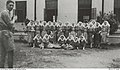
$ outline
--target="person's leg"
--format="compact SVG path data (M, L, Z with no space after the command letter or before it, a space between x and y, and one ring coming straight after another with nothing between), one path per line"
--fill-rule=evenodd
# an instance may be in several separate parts
M1 50L0 55L1 55L0 60L0 68L4 68L6 57L6 53L5 48L1 47L0 50Z
M13 68L13 61L14 51L12 50L13 51L9 51L8 54L8 68Z
M6 57L6 53L7 53L4 46L3 47L3 42L6 42L3 40L3 36L1 30L0 33L0 68L4 68Z
M81 43L78 44L78 49L81 49Z
M36 44L36 40L34 40L33 43L33 47L31 48L35 48Z
M83 50L87 49L86 48L86 42L84 42L83 45Z

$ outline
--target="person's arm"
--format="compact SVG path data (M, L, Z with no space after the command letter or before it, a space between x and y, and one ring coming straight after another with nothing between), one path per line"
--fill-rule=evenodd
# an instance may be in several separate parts
M65 38L65 41L67 41L67 38Z
M2 19L5 23L6 24L11 28L13 27L13 24L17 18L16 16L12 18L14 19L12 20L11 20L7 11L3 11L1 14L1 17Z
M12 26L10 18L8 13L6 12L8 11L4 11L1 13L1 17L2 19L5 23L6 24L9 26Z
M59 42L61 39L60 37L62 36L60 36L58 39Z
M37 39L37 35L38 36L37 34L33 39L33 40Z
M13 20L12 18L11 22L13 25L17 19L17 18L16 14L14 17L13 15Z
M66 41L66 38L65 35L63 41Z

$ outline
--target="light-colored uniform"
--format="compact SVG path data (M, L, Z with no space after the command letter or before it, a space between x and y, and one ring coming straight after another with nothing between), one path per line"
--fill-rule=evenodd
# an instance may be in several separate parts
M108 41L107 35L108 37L110 30L110 23L109 25L108 21L104 21L102 25L102 33L101 31L102 39L102 43L107 43Z
M35 30L34 28L35 26L33 21L31 21L27 24L28 32L28 43L32 43L33 41L34 34Z

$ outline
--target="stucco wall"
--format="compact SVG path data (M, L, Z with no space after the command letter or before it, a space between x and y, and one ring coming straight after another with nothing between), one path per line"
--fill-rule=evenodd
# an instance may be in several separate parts
M59 22L60 21L65 22L68 21L73 23L77 22L78 16L78 0L58 0L58 18L57 16ZM44 12L45 4L45 0L37 0L37 13L36 11L37 16L37 20L44 20ZM15 1L27 1L27 17L32 20L34 20L34 0L12 0ZM105 1L104 8L105 13L108 13L110 11L114 11L114 0L103 0ZM102 11L102 0L92 0L92 8L97 8L97 14L99 14L99 11ZM5 10L5 2L8 0L0 0L0 10L1 12L4 8Z
M109 13L111 11L115 12L114 11L114 0L104 0L104 11L105 13Z
M29 19L34 20L34 0L27 0L27 16Z
M36 12L37 16L36 15L37 19L38 20L44 20L44 12L45 4L45 0L37 0L37 6L36 4L37 8Z
M67 21L68 21L72 23L76 23L77 22L78 10L78 0L58 0L58 21L62 21L63 23Z
M102 0L92 0L92 8L96 8L96 11L98 15L101 10L102 12Z

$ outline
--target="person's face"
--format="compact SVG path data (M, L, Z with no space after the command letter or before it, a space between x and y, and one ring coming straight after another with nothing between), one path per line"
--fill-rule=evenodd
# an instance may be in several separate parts
M79 26L81 26L81 23L79 23Z
M76 29L72 28L72 32L73 31Z
M99 26L98 22L96 25L97 26Z
M93 21L93 24L95 24L95 21Z
M106 25L107 23L108 22L103 23Z
M66 27L68 24L69 23L66 23Z
M14 3L10 2L11 3L7 4L7 9L10 11L12 11L14 7Z

